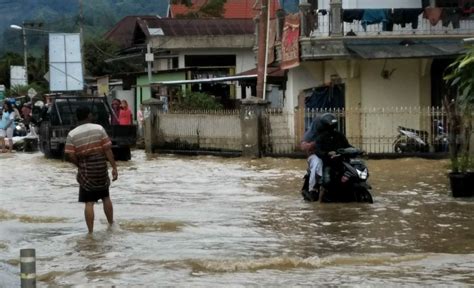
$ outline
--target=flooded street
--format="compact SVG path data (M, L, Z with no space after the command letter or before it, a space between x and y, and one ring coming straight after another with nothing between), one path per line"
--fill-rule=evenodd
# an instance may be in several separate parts
M83 204L77 203L78 188L75 179L76 170L71 164L56 160L46 160L41 153L0 155L1 170L0 177L0 287L19 287L19 256L21 248L36 248L38 286L78 285L161 286L268 286L353 285L370 286L427 285L464 286L474 285L474 199L455 199L450 196L447 177L448 161L415 159L381 160L368 160L375 204L324 204L304 202L299 192L306 164L305 160L268 158L255 160L161 155L149 158L141 151L134 151L132 162L119 162L119 180L112 184L111 195L117 227L109 229L100 203L95 208L95 233L89 237L83 217Z

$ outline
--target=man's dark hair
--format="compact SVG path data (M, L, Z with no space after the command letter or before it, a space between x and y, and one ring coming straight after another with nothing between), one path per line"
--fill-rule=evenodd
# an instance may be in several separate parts
M89 107L85 106L81 106L77 108L76 112L76 116L78 121L81 122L87 119L90 113L91 113Z

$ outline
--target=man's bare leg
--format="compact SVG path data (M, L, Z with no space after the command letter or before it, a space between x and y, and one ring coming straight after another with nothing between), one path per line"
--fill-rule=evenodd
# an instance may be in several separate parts
M85 216L85 220L88 228L89 233L93 233L94 219L94 202L86 202L85 204L85 208L84 212Z
M104 212L108 221L109 225L112 225L114 223L113 216L113 206L110 197L106 197L102 199Z
M4 138L0 138L0 143L1 151L2 153L6 152L5 145L5 140Z
M8 139L9 146L8 147L8 151L10 154L13 150L13 141L12 139Z

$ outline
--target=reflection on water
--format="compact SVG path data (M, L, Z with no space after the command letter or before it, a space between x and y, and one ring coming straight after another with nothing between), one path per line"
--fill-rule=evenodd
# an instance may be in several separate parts
M0 194L0 287L18 286L19 281L19 249L36 248L38 283L45 286L72 285L115 285L210 286L234 284L239 286L358 285L366 286L397 285L474 285L474 225L472 219L473 199L454 199L449 194L447 179L447 161L412 159L368 161L375 204L324 204L303 202L299 193L305 168L305 160L264 158L253 160L206 157L182 157L167 155L149 157L137 150L131 162L119 163L119 180L113 183L111 191L117 225L109 228L100 204L96 205L96 227L93 235L88 235L83 218L83 206L77 203L77 187L74 167L66 162L44 159L41 154L0 155L1 167L10 167L8 173L0 173L0 180L3 184Z

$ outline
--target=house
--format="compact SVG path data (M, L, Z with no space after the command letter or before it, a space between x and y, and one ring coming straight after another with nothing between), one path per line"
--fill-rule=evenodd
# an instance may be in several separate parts
M307 97L319 88L330 87L329 92L334 91L333 87L338 87L341 98L336 107L310 107L320 108L371 109L397 107L418 107L441 106L443 96L447 90L442 79L444 69L463 51L462 38L472 37L474 29L473 1L461 0L391 0L369 1L335 0L300 1L301 16L315 17L314 21L309 21L304 17L300 19L301 34L299 38L299 65L289 69L285 102L285 109L292 112L295 107L305 108L303 102L298 97L305 93ZM389 139L397 136L392 123L386 123L375 118L369 118L353 112L345 121L345 129L350 139L358 139L356 145L364 146L365 140L371 138L374 133L381 133ZM423 129L430 126L418 117L412 117L403 124L416 129ZM281 49L285 42L284 38L276 47L278 61L285 61L282 57Z
M252 19L179 19L161 18L153 16L129 16L124 18L105 35L106 39L117 42L122 48L123 54L118 59L126 59L137 64L138 71L135 75L136 104L153 97L174 97L179 90L188 90L203 92L216 96L228 108L232 108L234 99L241 99L242 89L238 84L226 82L216 83L193 83L189 80L228 77L255 68L255 56L253 50L255 39L255 24ZM154 56L154 60L151 66L152 75L148 75L144 63L148 43ZM169 81L175 81L176 85L171 85Z

